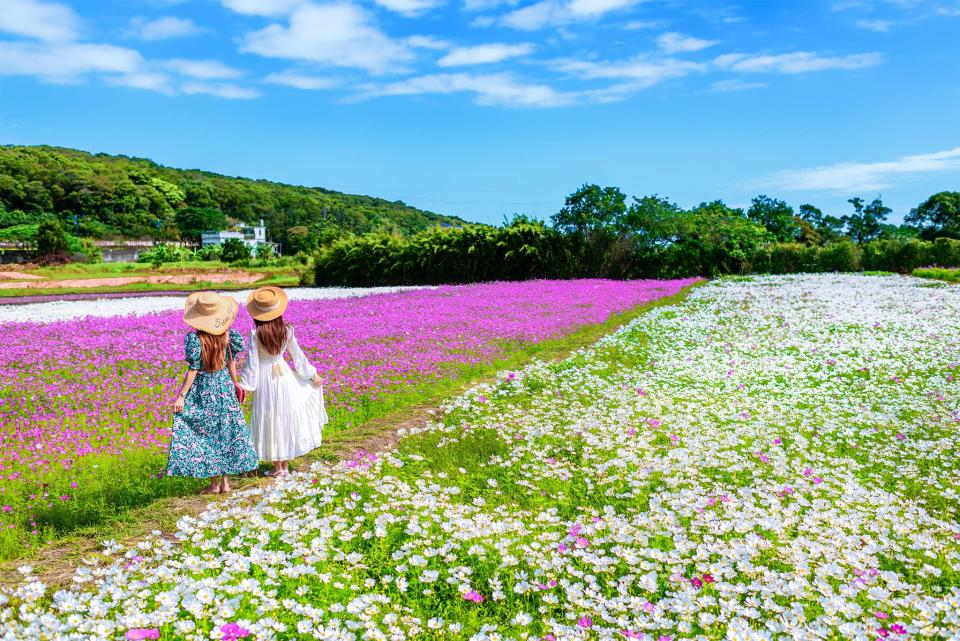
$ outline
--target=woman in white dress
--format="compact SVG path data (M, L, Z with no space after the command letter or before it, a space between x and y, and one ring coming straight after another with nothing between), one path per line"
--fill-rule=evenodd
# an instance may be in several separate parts
M328 419L324 404L321 380L315 367L309 363L297 342L293 327L286 324L282 315L289 302L284 291L276 287L262 287L251 293L247 302L247 309L257 325L250 333L248 358L239 382L241 388L254 393L250 425L254 444L260 460L274 463L272 475L277 477L289 474L289 461L320 446L322 438L322 427ZM285 351L289 353L295 366L292 370L283 357Z

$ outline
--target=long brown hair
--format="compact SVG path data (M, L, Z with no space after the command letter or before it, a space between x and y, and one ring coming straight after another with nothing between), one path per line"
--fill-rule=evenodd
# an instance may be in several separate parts
M255 320L257 337L260 344L265 348L267 352L274 356L279 355L283 348L288 336L288 330L282 316L280 316L268 321L263 321Z
M218 335L213 335L197 329L196 333L201 342L201 359L204 370L208 372L218 371L224 367L224 358L228 341L228 335L225 333Z

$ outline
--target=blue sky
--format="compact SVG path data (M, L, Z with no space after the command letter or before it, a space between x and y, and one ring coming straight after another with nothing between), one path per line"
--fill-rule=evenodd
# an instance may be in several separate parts
M687 206L717 198L741 207L759 192L783 198L795 206L809 201L836 215L849 211L848 198L883 196L897 220L932 192L960 188L960 0L809 0L724 3L669 0L138 0L67 1L4 0L0 18L0 143L57 145L150 158L164 164L381 196L476 221L497 222L515 211L547 218L562 205L564 196L585 182L618 186L631 196L658 193Z

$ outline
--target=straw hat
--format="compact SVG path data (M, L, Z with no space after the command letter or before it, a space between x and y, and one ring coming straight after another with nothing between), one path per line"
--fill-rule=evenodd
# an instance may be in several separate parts
M194 328L215 335L220 335L226 332L235 320L238 309L238 304L233 298L212 292L196 292L187 296L183 318L185 323Z
M270 286L265 286L254 291L248 296L247 303L247 309L252 318L258 321L270 321L282 315L286 309L288 304L288 298L285 292L281 288Z

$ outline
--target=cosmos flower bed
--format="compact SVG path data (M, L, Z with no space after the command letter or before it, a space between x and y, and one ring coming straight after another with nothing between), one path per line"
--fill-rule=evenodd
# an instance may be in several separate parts
M184 371L183 339L186 329L179 310L135 316L94 317L43 323L11 322L0 324L3 340L0 365L0 557L15 551L25 540L93 522L117 506L140 504L156 496L183 492L182 481L160 478L171 422L170 403ZM487 284L426 289L333 300L294 300L284 317L296 327L298 341L323 376L328 404L339 414L419 383L456 375L461 367L492 360L518 346L568 334L582 325L602 322L613 314L676 292L693 281L617 281L587 280ZM136 311L139 305L168 304L144 299L116 303L115 313ZM252 323L243 309L236 325L246 338ZM70 313L59 306L49 313Z
M178 544L157 537L129 548L107 543L116 563L77 571L75 588L51 595L24 567L25 584L5 597L0 626L4 639L408 639L708 639L952 639L960 635L960 464L955 454L960 443L960 324L960 288L927 286L907 277L821 276L716 282L697 289L680 306L659 308L563 363L533 365L452 399L435 423L404 435L395 452L367 453L219 503L197 519L181 519Z

